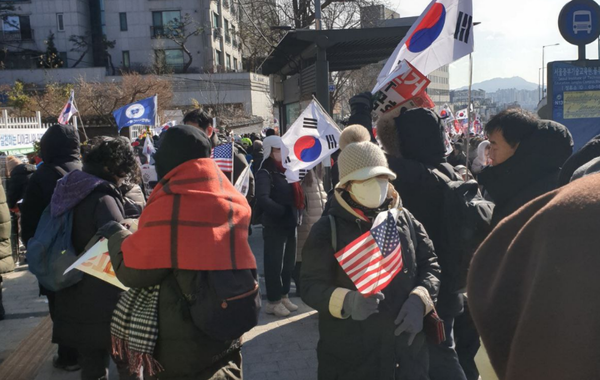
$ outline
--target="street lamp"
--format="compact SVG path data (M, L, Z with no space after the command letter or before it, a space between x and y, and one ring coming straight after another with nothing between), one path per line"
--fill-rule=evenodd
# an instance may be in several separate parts
M545 96L545 76L544 78L545 62L544 51L546 47L551 47L560 45L558 44L560 43L557 43L549 45L544 45L542 48L542 89L541 87L542 93L542 100Z
M541 85L541 72L542 68L539 68L538 73L538 90L539 100L540 102L542 98Z

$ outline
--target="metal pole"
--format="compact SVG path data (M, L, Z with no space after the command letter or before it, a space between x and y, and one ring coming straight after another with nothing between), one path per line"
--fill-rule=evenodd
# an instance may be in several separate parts
M317 30L321 30L321 0L315 0L315 29Z
M541 101L542 97L541 96L541 68L539 68L538 73L538 93L539 97L538 101Z
M470 139L471 115L472 93L472 83L473 65L472 54L469 54L469 78L468 101L467 113L468 117L468 122L466 138L466 166L469 171L469 161ZM468 177L468 171L467 174Z
M545 79L544 77L545 73L545 69L544 64L545 60L544 56L545 52L545 47L547 46L543 46L542 51L542 99L544 99L545 95L544 86L545 88Z

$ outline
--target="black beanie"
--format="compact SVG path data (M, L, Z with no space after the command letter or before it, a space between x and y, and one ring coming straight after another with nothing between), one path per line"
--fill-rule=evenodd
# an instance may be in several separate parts
M211 153L211 145L209 140L205 133L199 129L188 125L179 125L170 128L161 134L161 142L160 147L154 156L157 175L160 180L163 177L178 166L188 161L203 158L209 158Z
M444 139L444 127L441 119L433 110L422 108L415 108L407 111L398 116L395 120L400 146L400 152L404 158L414 160L431 165L436 165L445 161L445 155L446 149Z

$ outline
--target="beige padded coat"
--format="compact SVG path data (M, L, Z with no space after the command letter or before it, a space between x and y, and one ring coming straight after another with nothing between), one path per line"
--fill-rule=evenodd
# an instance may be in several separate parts
M298 235L297 240L297 262L302 262L302 250L312 227L321 217L327 201L327 193L324 188L323 179L323 171L320 165L309 172L302 182L302 186L305 196L306 206L303 212L302 219L302 223L297 230Z

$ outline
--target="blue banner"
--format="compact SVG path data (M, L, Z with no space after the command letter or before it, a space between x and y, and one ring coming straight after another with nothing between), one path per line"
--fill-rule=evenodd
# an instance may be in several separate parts
M119 132L122 128L136 125L144 125L155 126L157 107L157 97L153 96L122 107L113 112L113 115L116 121Z

